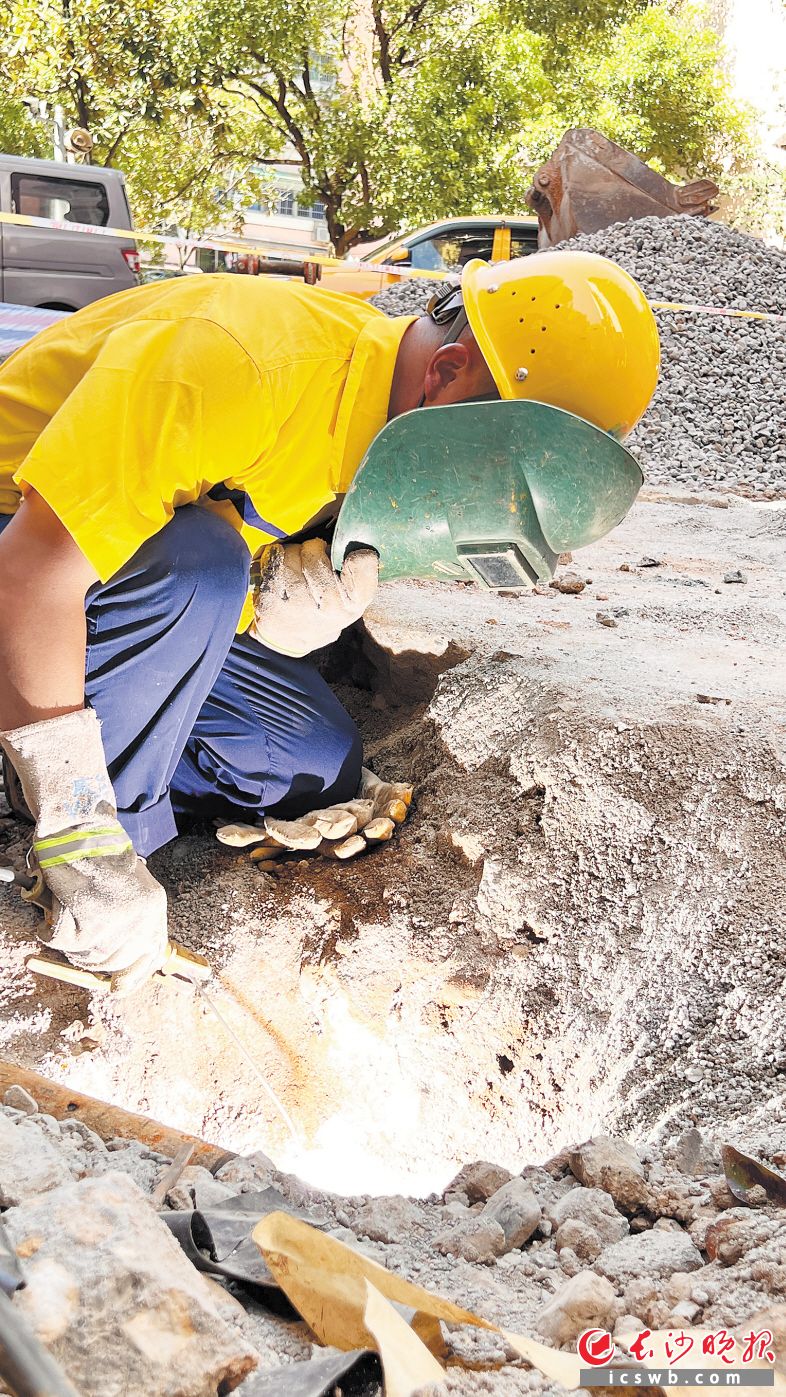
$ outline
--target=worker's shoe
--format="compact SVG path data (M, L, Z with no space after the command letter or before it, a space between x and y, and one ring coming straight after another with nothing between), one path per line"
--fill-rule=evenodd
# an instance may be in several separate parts
M363 853L370 846L388 841L398 825L407 819L414 789L409 784L384 782L372 772L363 767L360 788L354 800L310 812L299 819L288 821L269 816L259 825L228 823L217 827L217 839L230 847L251 849L250 858L262 865L275 862L284 854L293 852L312 853L317 851L323 856L344 861Z

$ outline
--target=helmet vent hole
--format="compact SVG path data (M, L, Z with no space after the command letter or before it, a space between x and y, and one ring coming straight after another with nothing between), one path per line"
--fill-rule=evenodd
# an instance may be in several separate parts
M534 303L536 300L536 296L533 295L530 300Z
M537 352L536 351L533 347L530 351L531 355L533 355Z
M546 326L542 326L542 332L544 332L545 333L547 328Z
M520 317L519 320L519 324L523 324L524 322L524 317Z

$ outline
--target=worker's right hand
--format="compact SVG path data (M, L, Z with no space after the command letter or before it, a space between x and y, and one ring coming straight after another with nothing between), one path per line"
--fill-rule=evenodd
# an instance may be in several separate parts
M47 932L43 939L80 968L112 974L112 989L122 994L130 993L164 964L168 944L166 895L135 851L116 814L115 799L106 768L98 720L93 710L83 710L0 734L0 741L20 780L28 806L37 822L30 858L32 871L41 875L39 885L27 897L45 907Z
M379 581L379 558L372 548L359 548L347 556L340 575L333 569L327 544L318 537L301 543L273 544L266 551L258 567L254 567L254 618L249 633L262 644L284 655L302 657L337 640L343 630L361 617L374 598Z

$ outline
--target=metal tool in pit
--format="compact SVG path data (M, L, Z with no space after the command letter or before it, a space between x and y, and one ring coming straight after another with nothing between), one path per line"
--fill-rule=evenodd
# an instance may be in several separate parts
M298 1148L302 1147L302 1139L289 1113L269 1083L261 1067L232 1026L211 995L206 994L205 984L213 975L212 967L206 958L170 940L168 944L167 957L157 973L165 977L175 977L191 983L201 999L221 1024L251 1069ZM107 991L111 983L111 974L80 969L65 961L42 955L32 955L26 961L26 968L36 974L93 991ZM41 891L41 877L19 872L10 865L0 864L0 881L17 885L30 902L36 893Z
M26 967L34 973L91 990L107 989L111 980L111 974L80 969L60 959L43 955L33 955L26 960ZM212 968L206 958L170 940L168 944L166 959L157 973L166 976L176 976L197 985L211 978ZM19 887L25 901L41 905L46 891L39 873L21 873L9 865L2 864L0 868L0 882L12 883Z

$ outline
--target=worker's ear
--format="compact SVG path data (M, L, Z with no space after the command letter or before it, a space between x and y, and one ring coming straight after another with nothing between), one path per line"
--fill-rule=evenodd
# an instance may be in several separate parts
M424 378L424 392L426 404L432 405L444 401L452 401L453 395L450 390L462 373L468 368L470 361L469 348L461 341L441 346L434 354L427 365Z

